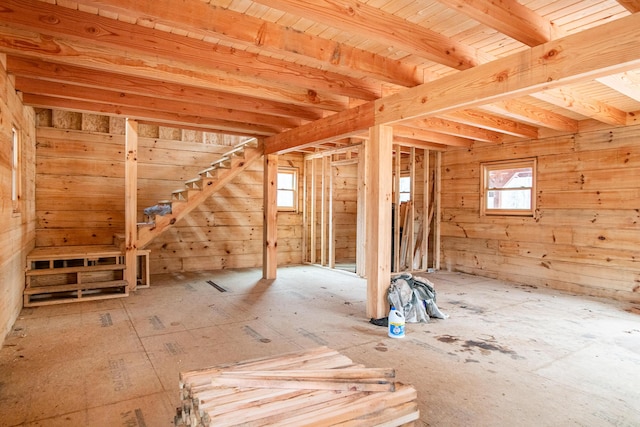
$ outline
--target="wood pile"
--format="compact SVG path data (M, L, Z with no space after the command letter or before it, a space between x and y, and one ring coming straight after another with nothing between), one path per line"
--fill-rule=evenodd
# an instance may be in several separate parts
M416 391L413 387L394 381L396 372L392 369L367 368L355 364L347 357L326 347L277 356L185 372L180 373L180 389L182 404L177 410L174 426L261 426L274 425L295 427L340 425L351 426L413 426L419 417Z

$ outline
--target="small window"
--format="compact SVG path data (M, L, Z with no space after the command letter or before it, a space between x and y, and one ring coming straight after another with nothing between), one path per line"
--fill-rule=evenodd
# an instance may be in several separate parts
M278 168L277 187L277 206L279 210L286 211L297 211L297 169L291 168Z
M399 180L399 200L401 203L411 200L411 178L408 176L401 176Z
M512 161L487 163L482 164L482 184L481 211L483 215L511 215L534 216L535 206L536 159L524 159Z
M20 213L21 186L20 161L20 137L19 132L16 127L12 127L11 163L11 196L13 213Z

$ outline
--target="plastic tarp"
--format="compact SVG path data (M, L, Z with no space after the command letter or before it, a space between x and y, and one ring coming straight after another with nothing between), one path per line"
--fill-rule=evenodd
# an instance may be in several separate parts
M441 312L436 303L436 294L434 285L428 280L422 277L413 277L410 273L405 273L391 278L391 283L387 295L389 303L404 314L405 321L410 323L429 322L429 318L447 319L449 316Z

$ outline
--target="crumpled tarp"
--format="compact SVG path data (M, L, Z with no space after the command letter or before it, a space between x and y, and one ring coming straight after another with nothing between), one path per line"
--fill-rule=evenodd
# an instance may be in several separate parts
M389 303L404 314L405 321L410 323L429 322L429 318L447 319L449 316L441 312L436 303L436 294L434 286L430 281L422 277L413 277L410 273L406 273L393 277L387 295Z

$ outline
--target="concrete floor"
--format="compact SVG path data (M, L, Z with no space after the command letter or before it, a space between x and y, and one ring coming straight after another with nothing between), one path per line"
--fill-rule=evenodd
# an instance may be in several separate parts
M276 282L262 281L259 269L159 275L152 277L152 286L124 299L24 309L0 352L0 426L172 426L178 399L178 372L326 345L369 367L394 367L400 380L417 387L422 426L640 426L640 309L631 305L510 284L468 275L442 272L428 275L438 291L438 306L451 317L426 324L407 324L405 339L388 339L385 328L370 325L365 315L365 281L349 273L310 266L279 268ZM211 281L227 292L221 292L207 282Z

